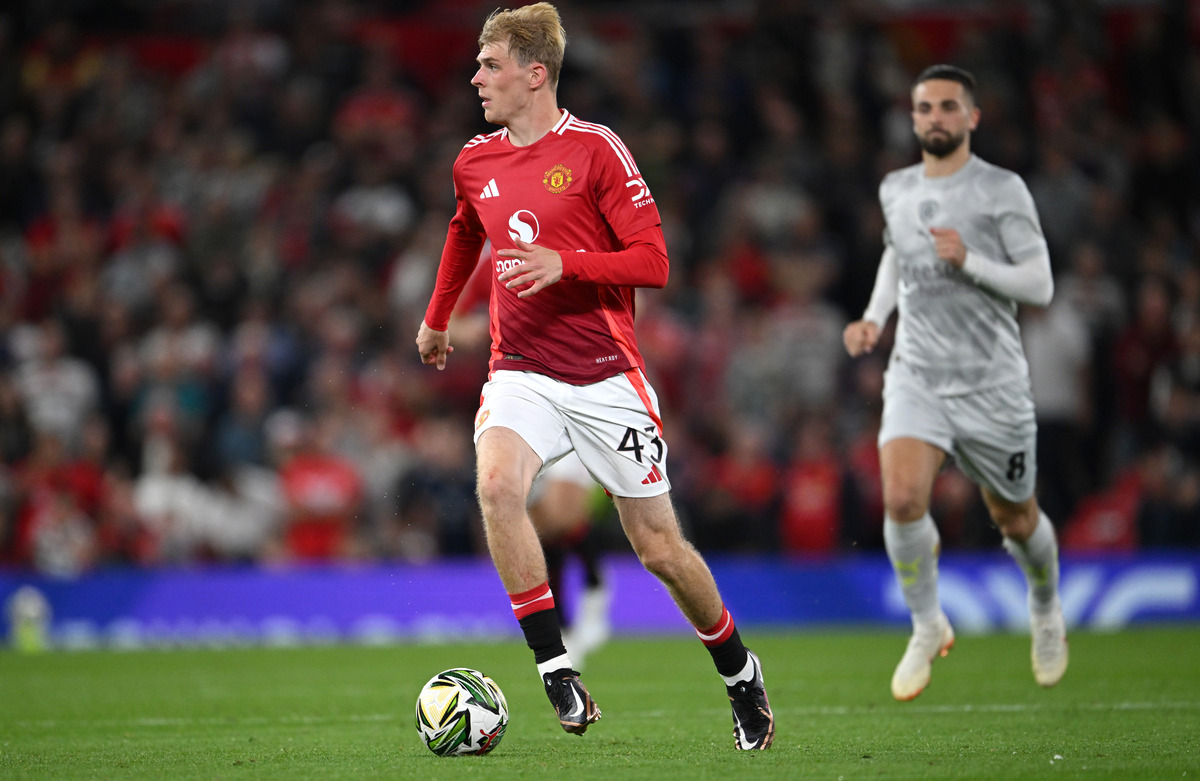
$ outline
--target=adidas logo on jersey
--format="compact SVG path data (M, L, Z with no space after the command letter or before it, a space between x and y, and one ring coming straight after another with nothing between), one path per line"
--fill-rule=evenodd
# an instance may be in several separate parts
M647 476L641 483L644 485L651 485L660 482L664 479L655 464L651 469Z
M495 178L492 178L482 191L480 195L481 199L485 199L498 196L499 193Z

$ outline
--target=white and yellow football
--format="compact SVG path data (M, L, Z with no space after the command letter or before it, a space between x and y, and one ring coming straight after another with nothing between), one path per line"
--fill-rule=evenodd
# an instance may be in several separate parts
M437 674L426 683L419 694L416 705L416 726L422 740L429 749L439 756L480 755L487 754L499 744L505 732L509 717L507 705L502 691L494 681L479 671L467 668L452 668Z

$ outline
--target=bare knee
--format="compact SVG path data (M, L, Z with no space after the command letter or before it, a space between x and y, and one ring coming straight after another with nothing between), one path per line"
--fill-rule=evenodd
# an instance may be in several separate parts
M477 482L477 490L481 511L485 521L489 522L524 513L525 496L518 481L512 479L510 475L502 474L498 470L480 470Z
M946 457L944 452L931 444L912 438L897 438L885 443L880 451L885 509L889 518L902 523L918 520L928 512L933 483Z
M511 430L503 428L493 428L484 432L477 444L477 493L484 520L488 524L511 518L524 518L526 500L533 478L541 464L540 460L527 443Z
M1017 542L1023 542L1031 536L1038 523L1040 511L1035 501L1016 505L1005 503L987 502L992 520L1004 536Z
M641 563L647 571L666 582L673 582L678 579L684 557L689 553L689 546L679 537L652 533L643 535L636 541L631 536L631 543Z
M885 491L885 507L888 517L896 522L905 523L918 520L928 512L929 504L929 495L914 484L908 485L890 485Z
M694 551L683 537L673 510L667 498L656 497L651 499L634 500L617 498L617 506L626 535L641 563L652 574L667 583L676 582L687 565L687 559Z

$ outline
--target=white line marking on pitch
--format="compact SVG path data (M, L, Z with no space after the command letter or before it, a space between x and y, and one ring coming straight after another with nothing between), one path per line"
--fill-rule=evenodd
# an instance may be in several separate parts
M1124 702L1118 703L1032 704L1015 703L940 705L923 706L897 703L906 712L933 714L985 713L1018 713L1022 712L1079 710L1094 711L1192 710L1200 710L1200 702ZM806 716L843 716L874 715L889 702L882 705L854 706L773 707L773 713ZM626 712L621 715L641 718L661 718L669 715L665 710ZM708 709L709 713L724 712L714 709Z
M217 717L195 718L171 717L147 717L127 719L85 720L54 719L22 720L14 722L17 727L28 729L54 729L62 726L83 724L121 728L135 727L154 728L209 726L269 726L273 725L390 722L400 717L396 714L377 713L373 714L352 714L334 717L297 715L276 717ZM1057 704L1016 704L902 705L904 711L929 714L987 713L1016 713L1054 710L1119 711L1174 710L1200 710L1200 702L1136 702ZM808 707L774 707L774 713L803 716L853 716L878 714L880 706L826 706ZM622 718L655 719L666 717L668 712L660 710L622 711ZM709 714L724 713L723 709L705 709Z

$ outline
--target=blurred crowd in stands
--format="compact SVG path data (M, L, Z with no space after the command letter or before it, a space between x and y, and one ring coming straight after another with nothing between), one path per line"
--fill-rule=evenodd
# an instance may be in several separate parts
M468 315L451 327L456 350L443 373L420 365L413 341L428 299L454 201L449 168L462 145L486 126L471 80L478 28L494 4L475 2L81 0L8 5L0 23L0 563L68 577L100 566L315 560L413 560L481 552L470 426L487 369L486 332ZM881 547L882 514L876 440L886 349L853 363L841 348L841 328L864 309L883 244L877 186L884 172L916 161L908 101L912 75L931 62L950 61L976 73L983 119L973 145L981 157L1021 173L1037 201L1056 273L1054 304L1022 314L1040 425L1041 498L1069 551L1200 545L1200 64L1200 10L1185 0L1008 2L561 2L569 43L559 105L618 131L635 154L660 210L673 264L668 288L638 293L639 340L664 407L675 499L690 537L705 551L816 553ZM991 547L996 541L974 487L953 467L939 477L934 510L947 548Z

